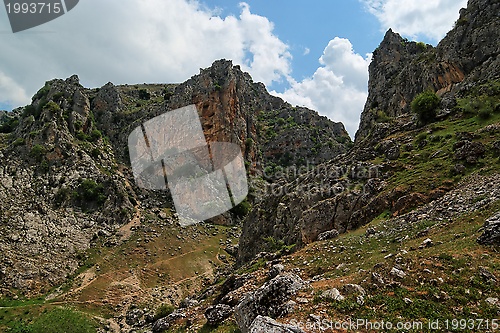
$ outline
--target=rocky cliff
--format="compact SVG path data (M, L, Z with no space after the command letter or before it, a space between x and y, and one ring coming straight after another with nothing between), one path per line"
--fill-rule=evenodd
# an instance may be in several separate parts
M360 126L355 138L358 143L372 136L372 140L379 140L391 132L398 131L403 124L408 130L414 122L401 120L411 114L410 105L416 95L426 90L432 91L443 97L442 108L445 113L455 106L456 98L463 89L467 89L467 84L479 81L497 79L500 67L498 37L499 18L498 14L500 2L491 0L469 1L468 8L460 10L460 16L454 27L436 47L418 42L411 42L389 29L380 45L373 53L373 60L369 67L369 94L361 118ZM391 118L399 119L397 126L390 126L386 121Z

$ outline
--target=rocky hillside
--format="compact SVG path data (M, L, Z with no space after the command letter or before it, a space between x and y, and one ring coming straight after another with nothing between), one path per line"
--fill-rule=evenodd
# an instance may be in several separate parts
M275 167L302 164L305 160L321 163L347 151L350 140L342 124L334 123L310 110L294 108L280 99L269 95L262 84L253 82L250 76L228 61L220 60L183 84L158 84L127 86L116 86L110 83L98 89L88 89L81 86L77 76L62 80L51 80L36 93L31 104L14 112L1 114L0 133L0 221L0 278L3 294L12 291L35 295L60 284L80 266L79 254L88 249L100 238L107 238L111 244L117 244L122 235L122 228L138 217L147 215L150 209L173 209L171 197L160 191L143 191L135 186L131 173L127 147L127 138L131 131L145 121L170 110L191 104L197 105L207 141L233 142L241 147L251 174L262 174L266 167L273 171ZM216 221L225 224L231 224L236 215L227 214Z
M499 269L500 219L500 139L499 0L470 0L454 27L437 47L405 40L390 29L374 54L370 70L369 94L354 144L342 126L304 108L296 108L273 96L229 61L220 60L182 84L106 85L95 90L80 86L77 77L49 81L33 98L32 104L0 116L0 329L15 332L45 332L69 323L83 332L288 332L342 331L335 324L368 319L357 331L370 332L370 322L415 322L417 326L401 328L408 332L455 331L462 327L443 327L454 319L475 319L472 331L494 331L500 311ZM132 130L150 118L189 104L196 104L207 140L235 142L243 151L251 186L247 203L209 222L184 228L180 226L168 191L146 191L135 186L128 159L127 138Z
M261 252L272 249L276 241L300 247L322 237L322 233L334 230L341 233L355 229L371 221L383 212L398 215L440 197L452 188L462 176L475 171L480 158L496 156L497 144L494 139L496 115L498 110L500 67L499 57L500 19L498 15L499 1L470 1L468 8L463 10L455 27L436 47L406 40L389 29L379 47L375 51L369 69L369 94L361 120L354 147L349 153L311 170L304 170L299 178L270 191L267 199L254 209L244 223L240 246L239 262L243 263ZM438 102L432 124L422 124L411 106L417 95L428 90Z

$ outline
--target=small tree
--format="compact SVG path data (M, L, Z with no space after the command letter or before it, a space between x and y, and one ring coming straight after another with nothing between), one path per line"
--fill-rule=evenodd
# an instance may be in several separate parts
M439 97L435 93L431 91L426 91L417 95L411 103L411 107L412 111L418 115L418 119L420 123L425 124L429 123L435 120L437 113L437 108L439 107L440 101Z

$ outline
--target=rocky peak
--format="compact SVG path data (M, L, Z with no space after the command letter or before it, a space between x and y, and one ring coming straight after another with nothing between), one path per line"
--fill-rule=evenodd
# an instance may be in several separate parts
M435 48L420 42L410 42L391 30L387 32L379 47L374 52L372 62L369 67L369 94L361 118L360 127L356 135L356 142L360 142L371 136L370 141L376 142L391 132L390 128L383 122L403 116L411 116L410 104L415 96L425 90L432 90L445 99L443 109L454 107L454 95L463 88L461 83L474 82L491 79L498 77L500 62L498 58L500 47L498 43L500 27L500 2L496 0L470 0L467 9L460 10L460 17L456 22L455 26ZM400 123L396 122L399 128Z

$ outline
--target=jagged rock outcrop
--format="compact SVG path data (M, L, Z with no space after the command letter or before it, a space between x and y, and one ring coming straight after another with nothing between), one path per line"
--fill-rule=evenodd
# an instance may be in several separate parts
M271 318L264 316L258 316L253 322L250 328L249 332L252 333L304 333L303 329L289 325L280 324Z
M356 228L368 222L381 213L388 204L387 199L376 197L385 186L382 180L383 174L376 165L364 164L343 164L336 160L300 173L294 181L282 185L276 184L271 184L266 192L262 193L266 198L249 215L244 222L241 236L239 242L239 251L238 262L243 263L262 251L277 251L275 241L280 240L285 246L294 244L299 247L317 240L319 235L334 229L342 233ZM336 165L346 165L341 167Z
M355 138L358 144L369 137L369 142L374 142L400 129L402 124L409 128L417 122L411 119L393 119L396 123L392 126L387 123L387 119L402 117L411 113L410 104L417 94L425 90L431 90L444 97L442 104L443 109L453 108L456 94L469 83L481 80L490 80L498 78L500 70L500 47L497 41L500 37L500 19L498 15L500 4L497 0L470 0L466 9L462 9L454 27L436 47L422 43L411 42L389 29L380 45L373 53L373 59L369 69L369 94L361 118L360 126Z
M33 103L18 116L18 124L9 135L11 140L1 149L2 159L0 166L0 219L1 279L3 288L16 288L28 293L37 293L52 285L60 283L79 266L78 254L87 249L98 231L102 229L112 231L130 218L133 205L130 201L126 186L118 177L101 171L114 169L116 165L112 152L90 117L90 103L84 89L79 83L76 75L66 80L55 80L48 83L33 98Z
M478 244L489 245L500 245L500 213L497 213L486 221L483 227L484 230L483 233L477 240Z
M242 72L239 66L233 66L230 61L221 60L214 63L210 68L201 70L199 74L177 87L168 102L168 108L173 109L190 104L197 104L203 128L208 141L234 142L241 146L246 160L252 164L253 168L261 169L269 164L286 166L304 164L306 160L317 165L347 151L346 143L351 141L342 124L333 122L305 108L295 108L281 99L270 95L263 84L254 82L248 73Z
M305 287L305 282L299 277L290 273L285 273L279 275L266 283L255 292L247 294L235 308L235 317L239 327L243 333L256 332L258 331L252 330L253 324L258 316L267 316L275 318L286 315L286 311L287 307L285 303L301 289Z

